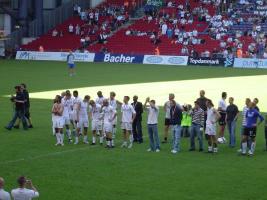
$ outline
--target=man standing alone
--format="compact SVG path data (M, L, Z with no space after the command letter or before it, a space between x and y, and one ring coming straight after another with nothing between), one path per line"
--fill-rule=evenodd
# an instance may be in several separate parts
M142 120L143 106L141 102L138 102L138 96L135 95L133 98L133 103L131 104L135 110L136 112L136 116L134 120L133 121L132 128L133 128L132 132L133 131L134 142L143 143L142 130Z

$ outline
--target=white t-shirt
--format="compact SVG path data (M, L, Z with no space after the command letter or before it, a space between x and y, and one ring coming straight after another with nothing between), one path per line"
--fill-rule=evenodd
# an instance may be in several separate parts
M113 109L115 109L116 111L117 107L117 102L114 98L113 100L109 99L109 105L113 107Z
M33 198L39 197L39 193L34 191L35 190L32 190L24 188L16 188L18 189L13 189L11 192L11 194L14 200L31 200Z
M82 101L81 104L79 115L80 118L86 119L87 118L88 120L88 102L86 102Z
M0 200L11 200L10 195L10 194L2 189L0 189Z
M218 104L218 108L221 108L222 111L226 111L227 105L224 99L221 99Z
M136 112L133 107L132 105L128 104L124 104L126 103L122 104L121 110L122 114L122 122L125 123L123 122L127 123L131 123L132 121L133 114L136 114Z
M79 97L74 97L73 100L73 110L76 111L78 110L78 105L81 105L82 99Z
M213 108L207 108L207 116L206 125L214 125L217 119L215 118L217 118L216 113L216 112L215 108L211 107Z
M97 104L103 105L103 102L105 98L103 97L97 97L95 101L96 105Z
M170 119L170 107L171 109L170 105L170 101L167 101L165 104L166 113L165 116L166 119Z
M116 114L116 110L114 110L112 106L108 105L110 106L106 106L102 108L103 117L104 119L104 123L111 123L112 119L113 119L115 114Z
M159 109L156 105L153 109L150 105L147 109L148 113L147 125L148 124L157 124L158 122Z
M61 102L64 107L63 116L69 116L72 110L72 103L73 105L72 99L67 99L63 98Z
M101 105L100 104L96 104L95 107L90 107L90 111L92 115L92 120L95 121L99 121L101 117Z

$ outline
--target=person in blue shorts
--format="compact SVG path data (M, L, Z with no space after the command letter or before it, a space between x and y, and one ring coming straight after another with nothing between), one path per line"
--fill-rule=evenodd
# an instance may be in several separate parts
M67 57L67 62L69 69L69 76L74 76L75 74L75 66L74 59L75 59L74 55L72 51L70 51Z

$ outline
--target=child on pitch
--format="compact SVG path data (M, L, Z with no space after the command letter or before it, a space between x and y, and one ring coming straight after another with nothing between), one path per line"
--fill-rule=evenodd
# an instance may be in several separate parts
M107 142L107 148L112 148L112 121L116 118L117 114L116 109L115 111L111 105L110 107L108 100L106 99L104 99L103 104L101 110L103 117L104 126L103 127L103 132L105 133Z
M123 131L123 144L121 145L122 149L124 147L132 148L133 144L132 124L135 118L136 114L136 112L131 104L129 104L130 97L128 96L124 96L123 103L121 107L122 116L121 121L121 128ZM128 139L129 141L129 146L127 143Z
M89 125L88 114L88 110L89 106L88 105L90 98L90 96L88 95L86 95L80 105L80 108L78 116L77 125L77 133L75 140L75 144L78 144L79 140L79 136L81 136L82 134L80 133L83 133L83 139L84 144L88 144L88 138L87 134Z
M220 119L220 115L218 111L215 109L213 104L211 100L207 100L206 102L207 110L206 130L205 129L207 136L208 134L208 153L216 153L218 152L216 136L216 124L219 119Z
M64 138L63 129L64 123L63 112L64 108L61 102L61 97L58 95L57 95L54 102L52 109L52 113L54 117L53 118L53 127L55 128L56 144L54 145L58 146L59 145L64 146Z

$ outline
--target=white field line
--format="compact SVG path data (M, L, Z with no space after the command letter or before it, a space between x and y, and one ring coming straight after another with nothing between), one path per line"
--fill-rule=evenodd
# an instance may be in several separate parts
M20 162L25 161L37 160L38 159L47 157L56 156L64 154L69 153L80 151L92 149L88 147L90 146L87 146L85 147L73 149L62 151L53 152L39 155L37 156L32 156L31 158L31 156L23 158L13 160L1 161L0 160L0 165L11 164Z
M121 101L125 95L131 96L138 95L140 101L144 102L145 98L149 96L151 99L155 99L158 105L162 106L167 99L169 93L174 93L176 96L176 100L181 104L188 103L192 104L198 96L201 89L205 89L207 97L213 100L215 107L216 107L223 91L227 92L229 97L231 96L235 98L235 105L236 103L241 111L244 105L245 97L253 98L257 97L260 101L259 106L262 111L267 111L267 75L260 75L258 76L243 76L235 77L215 78L205 79L187 80L177 81L159 82L141 83L133 84L111 85L98 86L78 88L68 88L60 90L48 91L32 93L30 94L31 98L44 99L53 99L58 94L67 89L74 90L78 90L81 97L87 94L92 97L96 96L97 91L101 90L106 98L109 96L109 92L113 90L117 94L116 98Z

